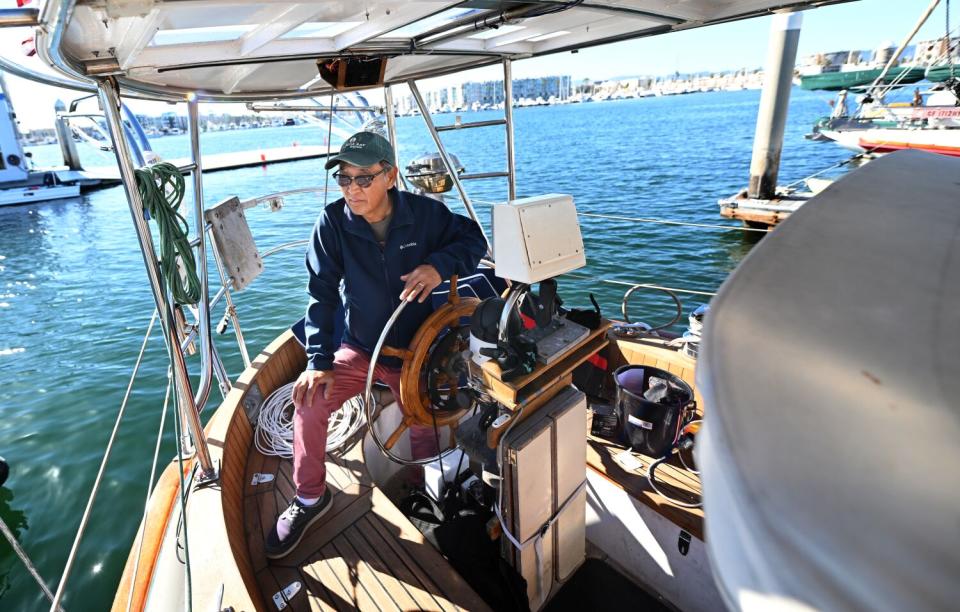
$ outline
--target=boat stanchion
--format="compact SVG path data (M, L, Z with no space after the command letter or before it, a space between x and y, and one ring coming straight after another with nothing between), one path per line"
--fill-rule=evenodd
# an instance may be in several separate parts
M143 213L145 207L139 192L129 150L122 127L119 85L113 77L97 79L97 91L106 122L107 129L114 146L114 152L132 219L137 235L143 261L160 319L172 364L173 375L177 386L179 409L195 446L196 456L204 481L214 480L219 472L212 462L188 372L185 357L180 348L179 339L176 331L172 306L167 297L165 285L162 279L151 232ZM66 582L66 571L61 581ZM57 598L63 595L58 589Z

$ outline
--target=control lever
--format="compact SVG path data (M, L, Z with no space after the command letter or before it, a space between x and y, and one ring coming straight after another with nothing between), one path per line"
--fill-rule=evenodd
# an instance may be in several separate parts
M539 284L539 293L535 294L528 292L524 298L524 308L528 308L530 312L526 313L534 319L537 327L542 328L548 326L556 313L561 302L557 295L557 281L552 278L543 280Z
M518 334L511 337L508 343L498 343L497 348L485 347L480 349L481 355L495 359L501 370L501 380L508 382L520 376L530 373L536 364L537 352L536 342L524 334Z

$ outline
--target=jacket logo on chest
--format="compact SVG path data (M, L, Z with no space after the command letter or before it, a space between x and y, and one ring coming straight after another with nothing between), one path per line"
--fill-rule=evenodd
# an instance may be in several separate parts
M402 250L411 247L415 247L419 243L415 242L410 242L400 246L399 249Z

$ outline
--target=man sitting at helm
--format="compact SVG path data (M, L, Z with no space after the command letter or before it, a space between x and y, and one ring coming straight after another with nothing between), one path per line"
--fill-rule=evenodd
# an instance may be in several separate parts
M339 167L334 176L344 196L326 207L316 222L306 257L309 299L305 321L307 366L294 385L294 483L298 493L280 516L266 541L267 557L280 559L294 549L308 528L332 506L332 494L326 486L325 453L329 418L345 401L363 391L371 354L387 321L403 299L409 302L387 336L385 345L405 349L422 323L432 312L430 294L444 279L473 273L486 250L486 243L478 223L449 211L442 202L398 190L394 151L387 140L372 132L358 132L345 141L338 154L327 161L325 168ZM432 428L411 427L411 444L414 457L428 457L437 450ZM395 360L379 359L374 377L388 384L399 402L399 369ZM347 314L342 343L335 347L333 338L335 313L341 300Z

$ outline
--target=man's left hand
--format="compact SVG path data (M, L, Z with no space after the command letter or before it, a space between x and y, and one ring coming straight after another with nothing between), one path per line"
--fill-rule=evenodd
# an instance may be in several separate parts
M415 299L422 304L435 288L440 285L442 281L441 277L436 268L429 264L424 264L419 266L409 273L400 277L401 280L405 281L405 286L400 295L401 300L413 301Z

